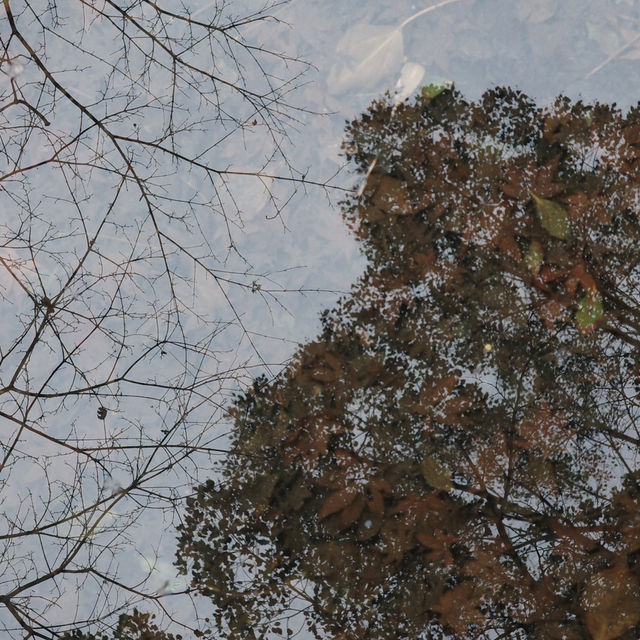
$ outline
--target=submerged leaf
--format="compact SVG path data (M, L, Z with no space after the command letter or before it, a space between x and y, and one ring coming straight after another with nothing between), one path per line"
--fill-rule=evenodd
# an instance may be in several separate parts
M531 191L529 192L535 203L537 212L541 222L542 227L550 233L554 237L565 240L569 238L571 232L571 228L569 219L566 209L557 203L547 199L538 197Z
M425 457L422 461L420 467L423 476L429 485L436 489L448 491L452 488L451 473L440 461L432 457Z
M576 314L576 321L580 330L585 331L590 331L603 314L603 308L601 295L595 287L579 301L579 308Z
M357 24L342 37L337 48L342 57L349 59L346 67L333 67L329 83L331 92L336 96L347 90L369 90L391 73L396 73L404 58L404 44L402 32L407 25L424 15L443 7L462 0L443 0L433 5L421 9L394 27L366 24Z
M425 74L425 68L420 64L413 62L407 62L402 68L399 80L396 85L396 91L395 102L400 103L414 93L420 84Z
M401 28L367 24L358 24L348 31L339 42L337 49L345 61L344 66L336 67L332 70L330 81L330 90L334 95L338 95L348 90L356 90L366 91L374 89L379 82L389 75L396 73L402 62L404 54L404 42Z

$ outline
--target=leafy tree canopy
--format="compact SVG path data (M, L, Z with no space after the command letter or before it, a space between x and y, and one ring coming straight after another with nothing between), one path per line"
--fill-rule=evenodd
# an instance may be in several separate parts
M611 105L586 105L563 98L541 109L523 94L506 89L489 90L478 102L468 102L456 90L434 91L430 88L409 105L379 101L347 128L346 153L366 178L362 189L344 204L344 215L369 260L367 271L348 296L323 315L323 330L317 339L301 346L289 368L273 381L257 380L252 391L236 400L232 451L221 479L198 487L180 531L178 564L191 574L194 589L213 599L217 629L231 639L294 634L302 611L313 634L343 640L408 638L632 639L640 632L640 524L639 413L640 245L639 202L640 108L624 114Z
M120 614L117 625L111 634L103 633L96 634L77 630L67 633L63 636L63 640L182 640L183 636L179 634L175 635L164 631L155 623L155 614L143 613L134 608L133 614Z

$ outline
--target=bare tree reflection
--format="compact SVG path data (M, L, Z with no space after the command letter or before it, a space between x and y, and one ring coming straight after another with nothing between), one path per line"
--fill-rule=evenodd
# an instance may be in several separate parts
M265 366L244 318L247 301L277 299L280 289L263 273L254 273L235 243L243 221L228 180L246 176L262 183L274 217L303 180L282 154L282 139L301 111L288 101L307 65L244 38L248 25L268 22L275 4L267 2L242 15L223 1L202 6L136 1L27 2L3 0L0 17L0 294L2 302L0 356L0 542L0 627L3 637L53 638L76 628L77 633L136 605L162 613L167 595L188 591L185 585L163 586L153 541L172 522L186 488L198 480L197 469L220 451L218 424L225 399L253 366ZM116 622L123 638L136 625L150 629L149 614L134 612ZM248 150L246 166L232 167L228 148L242 143Z

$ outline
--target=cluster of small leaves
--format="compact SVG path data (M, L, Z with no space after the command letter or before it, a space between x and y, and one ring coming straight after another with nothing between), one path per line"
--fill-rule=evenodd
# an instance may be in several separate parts
M469 245L495 251L523 279L528 270L530 280L540 289L553 291L554 308L549 314L555 319L594 290L594 279L601 282L605 297L613 295L611 321L624 324L628 309L619 305L623 293L611 287L626 285L633 274L625 271L637 256L633 233L638 195L638 155L640 151L640 121L636 109L624 116L610 106L573 104L563 97L548 109L539 109L523 95L508 91L489 92L476 104L469 104L453 91L405 106L392 118L385 102L374 105L370 113L349 128L348 156L365 170L376 157L380 171L370 175L363 200L351 202L345 213L373 263L381 259L374 254L390 245L403 254L395 261L396 269L404 269L405 262L416 265L428 256L423 243L426 216L431 224L461 244L464 253ZM613 237L624 242L618 246L611 245ZM633 323L628 328L635 337L637 329Z
M139 612L138 610L134 609L132 614L124 614L120 615L117 625L111 634L102 633L97 635L92 633L86 633L79 630L75 630L62 636L62 640L182 640L183 636L179 634L176 635L162 631L154 621L156 615L152 614Z
M624 115L609 106L573 104L564 97L547 109L537 108L525 95L494 89L472 104L453 91L424 95L398 108L381 101L349 126L346 150L367 178L360 195L343 204L345 217L363 244L370 265L351 293L323 315L323 333L300 348L288 370L274 381L257 380L252 391L236 401L233 449L222 483L202 485L191 500L180 534L179 565L191 574L194 588L212 599L227 637L268 637L272 620L288 620L302 610L314 636L347 639L485 638L489 637L615 640L637 638L640 620L640 492L635 454L640 443L638 335L640 240L638 213L640 110Z

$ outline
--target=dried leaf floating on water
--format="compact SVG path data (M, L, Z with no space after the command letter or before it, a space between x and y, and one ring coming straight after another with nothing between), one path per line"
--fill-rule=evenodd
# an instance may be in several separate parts
M571 231L570 223L566 209L559 204L550 200L536 196L533 192L529 193L534 200L536 208L542 227L554 237L564 240L569 238Z

